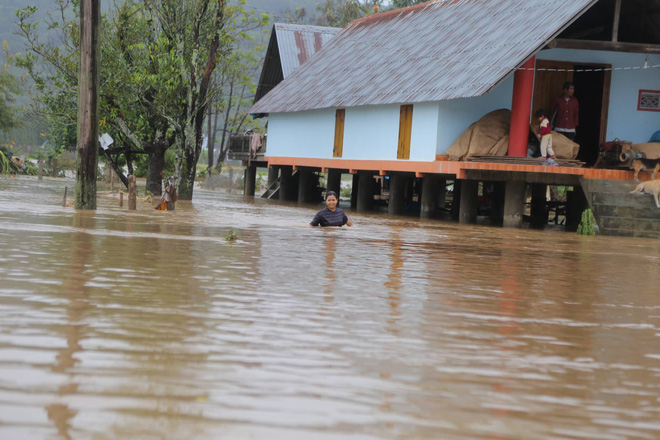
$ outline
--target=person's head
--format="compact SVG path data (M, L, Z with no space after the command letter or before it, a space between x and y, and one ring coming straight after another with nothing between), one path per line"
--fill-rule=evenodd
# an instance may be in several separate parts
M563 92L565 97L572 97L574 93L574 83L570 81L566 81L563 86Z
M335 191L327 191L326 196L326 205L330 210L334 211L337 205L338 201L338 197Z
M544 110L545 109L538 109L535 114L536 118L540 121L545 117Z

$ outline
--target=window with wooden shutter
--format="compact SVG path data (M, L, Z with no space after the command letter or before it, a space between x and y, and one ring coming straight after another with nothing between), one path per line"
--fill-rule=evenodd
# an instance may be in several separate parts
M397 159L409 159L410 157L411 131L412 127L413 105L402 105L400 111L400 118L399 137L398 144Z
M333 157L342 158L343 148L344 127L345 115L345 109L337 109L336 111L335 134L333 154Z

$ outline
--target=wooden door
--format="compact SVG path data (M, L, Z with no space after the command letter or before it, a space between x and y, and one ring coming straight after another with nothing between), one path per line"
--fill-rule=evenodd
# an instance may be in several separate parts
M343 153L344 121L345 123L345 109L337 109L336 114L335 135L334 142L333 157L341 158Z
M413 105L402 105L400 112L400 123L398 144L397 159L403 159L408 160L410 156L411 133L412 127Z
M570 62L546 60L537 60L536 67L533 103L532 112L532 116L538 109L544 109L548 118L552 119L552 114L550 114L551 108L555 99L563 94L563 86L566 81L573 81L573 74L574 64Z

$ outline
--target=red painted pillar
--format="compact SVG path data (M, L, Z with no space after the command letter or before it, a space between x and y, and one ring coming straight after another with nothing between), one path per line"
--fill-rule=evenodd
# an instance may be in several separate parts
M510 133L508 156L517 157L526 157L529 131L535 71L535 57L531 57L528 61L523 64L520 69L514 73L514 79Z

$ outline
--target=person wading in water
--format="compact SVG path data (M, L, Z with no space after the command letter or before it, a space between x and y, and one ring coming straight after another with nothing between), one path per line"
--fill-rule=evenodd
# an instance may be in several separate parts
M337 208L338 200L337 194L333 191L328 191L326 195L326 207L317 213L309 225L312 226L336 226L340 227L344 225L351 227L353 224L341 208Z

